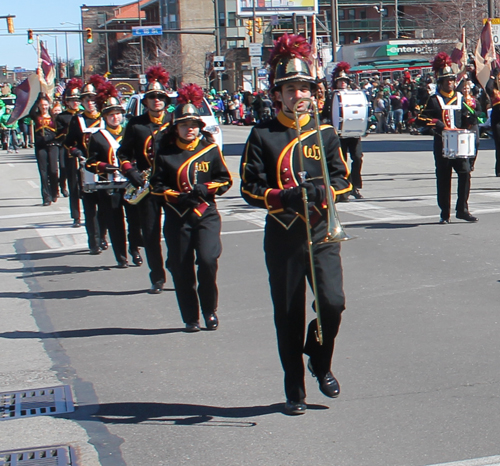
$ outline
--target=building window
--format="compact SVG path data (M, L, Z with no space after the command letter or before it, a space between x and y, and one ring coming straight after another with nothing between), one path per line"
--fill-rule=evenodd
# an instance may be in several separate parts
M236 13L234 12L228 12L228 27L235 27L237 26L236 17Z
M338 14L338 19L340 20L344 20L345 18L345 10L341 9L339 9Z
M347 42L345 40L345 36L344 34L340 34L339 37L339 42L342 46L343 45Z
M356 10L354 9L348 9L348 19L351 20L355 20L356 18Z
M361 10L360 13L360 18L361 20L365 20L366 18L366 10Z
M225 27L226 23L225 25L225 16L223 12L221 13L219 13L219 27Z

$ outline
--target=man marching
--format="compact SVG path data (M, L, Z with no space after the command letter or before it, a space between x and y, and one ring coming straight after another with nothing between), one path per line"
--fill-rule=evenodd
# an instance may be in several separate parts
M171 102L166 89L169 79L169 74L160 66L155 66L148 69L146 73L148 84L142 102L147 110L144 114L131 118L126 127L124 136L117 154L120 161L121 171L136 188L142 188L153 167L154 151L154 141L158 132L165 130L169 126L170 116L166 111L166 106ZM161 242L161 217L162 203L160 199L147 194L138 204L142 232L147 262L150 269L150 279L152 284L149 293L158 294L162 292L166 277L163 261Z
M478 218L470 214L468 207L468 200L470 191L471 167L468 158L445 158L443 154L443 130L461 128L466 128L470 126L473 115L467 107L461 93L455 90L456 76L452 68L451 58L446 53L442 52L435 56L432 65L437 82L437 92L429 97L425 107L416 120L416 124L420 126L428 126L434 129L434 155L436 171L437 189L437 201L441 211L440 224L450 224L452 168L458 175L458 196L456 204L456 218L465 220L469 222L477 222Z
M126 179L119 172L119 167L116 153L123 135L123 126L122 126L124 110L120 102L116 88L108 81L97 88L96 104L105 122L105 127L91 135L88 145L88 158L86 162L86 170L96 174L105 181L120 182L125 186ZM124 209L127 216L129 249L134 265L141 266L143 262L138 246L142 246L142 238L140 230L138 206L127 203L123 197L124 189L116 188L109 190L102 189L97 191L99 198L99 208L103 210L108 220L108 226L113 250L119 268L128 268L126 241L126 230L124 220Z
M300 116L303 150L299 152L297 132L293 109L300 98L312 98L317 86L310 68L311 47L302 36L284 34L276 43L270 58L270 93L279 112L276 118L255 126L249 135L241 162L241 194L247 203L267 210L264 244L265 258L268 270L280 358L284 370L285 402L285 413L291 415L302 414L307 410L303 353L309 356L308 368L317 379L322 393L331 398L339 395L339 384L330 370L336 337L345 305L339 243L320 243L327 233L327 210L325 190L322 180L322 170L318 146L320 143L315 125L308 113L309 102L301 102L296 110L306 113ZM346 193L353 189L347 178L348 170L341 153L339 139L331 125L322 125L321 130L328 170L334 195ZM313 244L318 302L323 323L323 345L316 338L317 320L313 319L309 324L304 346L306 290L306 277L310 277L310 262L306 227L311 229ZM310 215L310 225L305 224L303 189L307 192L307 205ZM299 158L303 158L303 164L309 180L301 183Z

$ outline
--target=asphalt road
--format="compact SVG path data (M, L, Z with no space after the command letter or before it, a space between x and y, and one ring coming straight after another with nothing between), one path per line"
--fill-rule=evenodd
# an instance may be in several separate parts
M74 445L80 466L247 465L425 466L446 463L463 466L500 464L499 264L500 182L494 175L493 141L484 140L472 179L470 211L480 219L476 225L453 219L451 225L438 225L431 138L405 135L371 135L364 139L364 199L337 205L346 232L358 238L341 245L347 302L332 367L341 384L341 396L333 401L322 396L313 377L307 377L308 413L296 418L283 415L282 372L277 354L271 304L262 247L265 212L248 207L239 196L237 166L249 128L224 127L225 154L236 185L218 202L223 221L223 253L219 263L220 327L216 332L184 333L170 278L162 295L153 296L146 293L149 284L147 266L117 269L111 250L95 257L88 254L84 229L71 229L66 198L49 207L41 207L38 176L33 153L1 154L0 217L2 274L0 320L0 386L1 392L70 384L76 406L75 413L0 421L0 450L59 444Z

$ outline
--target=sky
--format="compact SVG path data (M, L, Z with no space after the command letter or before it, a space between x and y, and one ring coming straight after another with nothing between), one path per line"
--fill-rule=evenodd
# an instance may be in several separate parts
M46 29L78 29L81 18L80 7L84 4L91 6L100 5L118 5L132 2L133 1L79 0L13 0L0 2L0 16L15 15L14 22L15 34L7 34L7 23L5 19L0 19L0 65L7 65L8 70L17 67L28 69L35 69L37 65L36 49L33 44L27 44L27 30ZM58 55L64 62L66 58L66 38L64 33L57 34L49 33L44 33L40 38L47 43L50 55L55 56L57 40ZM79 45L79 35L75 33L67 33L68 55L70 60L80 58ZM61 25L62 22L75 23Z

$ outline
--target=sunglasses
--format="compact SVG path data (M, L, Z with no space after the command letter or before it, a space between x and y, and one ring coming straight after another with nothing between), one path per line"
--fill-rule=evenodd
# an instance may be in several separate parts
M158 93L151 93L153 94L148 94L147 97L149 99L153 99L166 100L166 96L164 94Z

